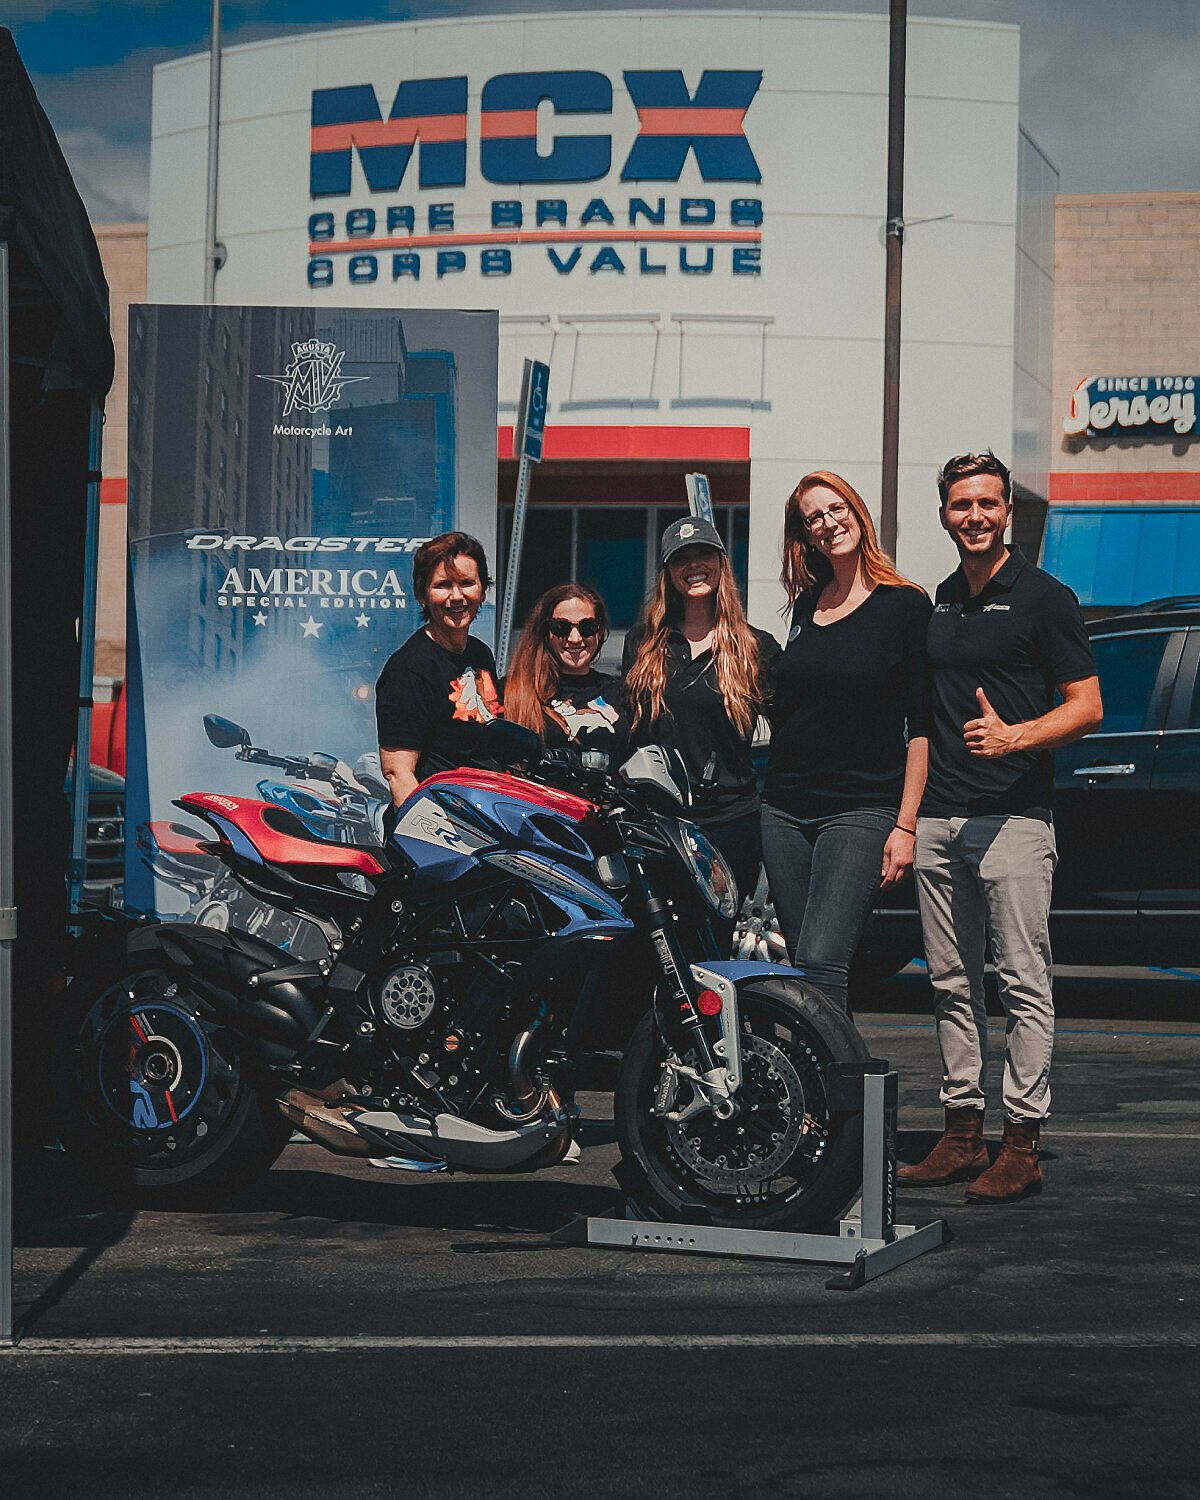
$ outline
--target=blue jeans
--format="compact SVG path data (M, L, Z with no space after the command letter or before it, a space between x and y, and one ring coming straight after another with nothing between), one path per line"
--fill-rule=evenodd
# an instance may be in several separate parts
M879 886L884 846L897 818L894 808L866 808L802 820L766 803L762 809L763 855L776 914L794 962L839 1009L848 1009L848 969Z

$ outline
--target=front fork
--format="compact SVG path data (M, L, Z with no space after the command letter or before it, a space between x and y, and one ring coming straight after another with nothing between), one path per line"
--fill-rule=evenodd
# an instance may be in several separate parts
M736 992L729 980L717 980L714 987L721 998L720 1038L711 1043L692 996L693 985L684 976L690 973L674 932L674 919L669 906L650 886L638 861L628 860L631 880L649 919L651 939L659 962L662 990L666 991L666 1004L658 1011L664 1023L665 1039L677 1055L692 1050L700 1066L693 1068L671 1057L665 1060L652 1112L675 1123L709 1108L718 1119L728 1119L735 1113L735 1095L741 1081ZM680 1109L673 1108L681 1082L691 1085L692 1099Z

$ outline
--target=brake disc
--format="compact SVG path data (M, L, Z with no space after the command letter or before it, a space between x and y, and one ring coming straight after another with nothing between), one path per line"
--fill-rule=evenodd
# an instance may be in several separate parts
M738 1096L741 1107L731 1120L719 1121L708 1111L682 1122L668 1124L665 1131L672 1150L692 1173L717 1187L752 1189L780 1174L799 1147L805 1126L804 1090L798 1073L784 1051L763 1037L746 1032L741 1039L743 1082Z

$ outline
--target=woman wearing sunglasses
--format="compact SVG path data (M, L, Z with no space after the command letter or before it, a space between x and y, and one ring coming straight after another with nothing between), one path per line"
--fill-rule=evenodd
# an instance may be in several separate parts
M760 807L751 756L754 729L770 695L771 672L781 649L772 636L748 625L721 535L708 521L692 516L668 526L661 539L661 571L644 607L641 621L626 638L624 656L626 709L632 724L630 748L653 742L677 749L683 757L693 781L715 783L690 814L724 856L742 894L754 889L761 861Z
M600 594L585 585L567 582L547 590L535 603L520 638L503 689L506 717L540 734L549 749L573 745L606 751L614 760L619 756L626 732L619 720L619 679L596 670L594 663L609 633L608 613Z
M792 609L791 632L776 675L771 749L763 795L762 828L764 858L777 915L793 960L837 1006L848 1008L848 970L877 890L897 885L912 869L917 815L926 777L928 754L926 632L932 605L923 590L902 576L879 546L866 504L851 485L836 474L822 471L809 474L794 489L785 509L782 580Z

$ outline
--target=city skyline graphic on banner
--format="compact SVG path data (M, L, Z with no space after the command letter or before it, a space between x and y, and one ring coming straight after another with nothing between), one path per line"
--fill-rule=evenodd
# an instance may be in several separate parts
M173 818L172 800L193 789L262 796L261 767L214 743L208 727L213 718L240 726L249 741L278 757L319 755L349 766L375 753L374 684L387 658L422 622L412 594L413 555L426 539L457 526L474 532L494 556L495 414L496 314L245 307L138 306L130 314L129 540L132 578L129 822ZM133 840L126 876L136 906L162 911L178 894L152 889ZM487 638L492 611L476 625Z

